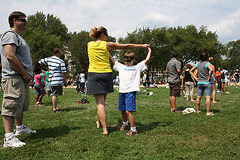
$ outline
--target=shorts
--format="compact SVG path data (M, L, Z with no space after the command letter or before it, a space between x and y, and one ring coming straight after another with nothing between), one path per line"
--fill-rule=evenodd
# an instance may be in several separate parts
M22 112L26 111L29 109L30 101L30 86L29 84L24 82L23 78L21 76L17 76L17 77L7 79L3 79L2 82L3 96L2 109L2 113L0 114L13 117L20 117L22 114Z
M204 91L206 96L211 96L212 92L212 84L208 83L206 84L198 84L198 96L203 96Z
M181 83L179 82L175 82L177 83L169 83L170 92L170 96L179 97L180 97Z
M227 83L228 81L228 79L226 77L225 79L221 79L222 84L223 83Z
M42 91L39 84L34 84L34 89L35 87L36 94L41 95L43 95L45 91L43 87L42 86Z
M62 87L63 88L62 86L51 86L52 91L52 95L55 96L62 95L63 91Z
M113 77L112 72L104 73L102 73L88 72L88 77L87 90L87 94L103 94L110 93L114 91L113 88Z
M147 86L147 82L145 82L144 81L143 86Z
M215 78L213 77L211 77L210 83L213 84L217 83L216 82Z
M238 83L239 82L239 78L236 78L236 82Z
M119 105L118 109L121 111L127 111L136 112L136 92L130 92L126 93L119 93Z
M51 90L51 86L49 82L45 82L46 90L49 91Z

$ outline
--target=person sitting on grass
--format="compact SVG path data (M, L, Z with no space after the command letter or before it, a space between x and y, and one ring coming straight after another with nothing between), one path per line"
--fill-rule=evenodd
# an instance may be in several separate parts
M123 131L128 127L128 122L127 118L128 116L131 125L131 129L130 130L126 135L127 136L133 136L138 134L135 123L135 118L133 114L136 110L136 93L141 91L140 90L140 74L143 70L147 69L146 63L150 60L151 54L151 49L152 48L148 47L148 51L149 51L147 56L146 59L136 65L133 65L133 64L135 60L135 53L133 52L129 52L125 53L124 58L125 65L122 64L116 61L110 56L110 61L114 64L113 69L119 72L120 83L119 94L119 105L118 109L121 111L123 120L123 124L120 130Z

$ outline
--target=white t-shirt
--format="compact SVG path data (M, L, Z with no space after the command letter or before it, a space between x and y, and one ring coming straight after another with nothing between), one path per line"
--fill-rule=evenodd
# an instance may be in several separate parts
M85 74L83 73L81 73L79 77L81 78L79 78L81 83L85 83Z
M119 72L120 85L119 89L119 93L125 93L132 92L137 91L135 92L140 92L140 73L145 70L147 69L147 67L145 63L145 61L142 61L136 65L132 66L127 66L120 63L116 61L114 67L113 65L113 69Z

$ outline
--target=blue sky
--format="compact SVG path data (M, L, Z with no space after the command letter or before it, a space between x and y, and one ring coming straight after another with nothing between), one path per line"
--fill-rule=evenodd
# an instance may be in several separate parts
M9 29L7 18L12 11L18 10L23 12L27 15L32 15L39 11L45 14L52 14L57 17L66 25L70 32L79 32L83 30L89 31L93 27L103 26L107 28L110 35L117 38L124 37L129 33L133 32L137 28L148 27L152 28L157 27L168 27L194 25L199 28L201 25L206 26L209 31L216 32L218 36L218 40L222 43L227 43L227 42L240 39L240 0L159 0L34 0L36 1L28 0L23 0L19 1L13 0L0 0L0 34Z

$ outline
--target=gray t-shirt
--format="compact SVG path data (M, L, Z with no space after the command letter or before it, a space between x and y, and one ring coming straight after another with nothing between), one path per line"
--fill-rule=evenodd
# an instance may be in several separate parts
M179 61L175 58L171 58L171 60L167 63L167 67L166 68L168 71L168 83L174 83L179 82L181 81L180 76L177 71L177 69L181 69L181 62Z
M210 83L208 80L209 74L209 70L208 66L211 65L209 62L205 61L202 62L202 61L198 63L194 66L197 68L198 72L198 78L199 76L198 84L203 84Z
M16 46L16 52L15 54L18 59L25 70L30 76L33 76L33 72L32 61L29 47L25 40L17 33L11 29L3 34L1 38L0 45L1 58L2 68L2 77L3 79L8 78L12 78L19 75L19 73L11 66L6 57L4 49L4 45L13 44L17 45Z

